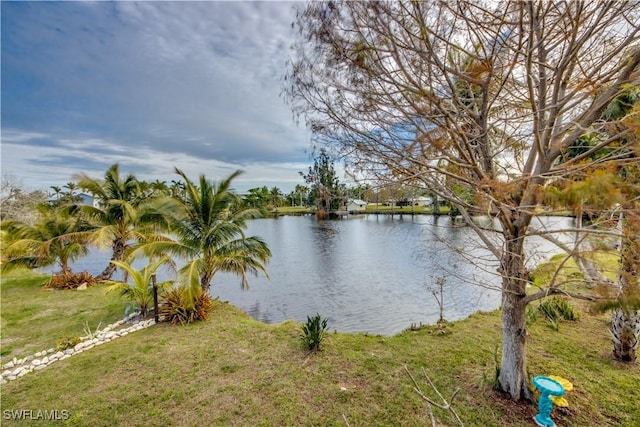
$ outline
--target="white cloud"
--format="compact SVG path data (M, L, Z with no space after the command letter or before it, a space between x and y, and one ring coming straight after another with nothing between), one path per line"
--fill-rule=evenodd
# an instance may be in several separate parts
M290 111L279 96L291 38L292 3L272 2L124 2L81 4L83 3L29 3L29 7L13 4L3 6L3 78L12 84L2 86L2 168L16 171L27 182L54 184L68 181L83 163L86 171L99 176L109 164L117 161L148 179L167 179L159 176L143 176L152 172L170 177L174 166L213 177L220 172L243 169L247 172L237 181L250 186L264 182L285 187L301 183L297 171L305 169L309 161L305 150L309 144L309 133L293 124Z

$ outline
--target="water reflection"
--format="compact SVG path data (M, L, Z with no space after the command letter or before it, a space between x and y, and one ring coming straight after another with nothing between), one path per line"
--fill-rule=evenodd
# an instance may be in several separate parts
M277 219L262 219L249 222L248 235L259 235L268 243L273 255L268 267L271 281L261 276L250 279L251 289L242 292L239 278L226 274L215 275L211 293L245 310L256 319L267 322L279 322L289 319L305 322L307 315L319 314L329 318L330 328L338 331L375 333L384 335L395 334L415 323L434 323L439 318L439 309L428 285L435 284L438 277L446 277L444 292L445 317L449 320L461 319L479 310L493 310L500 304L500 279L496 273L497 263L491 254L479 244L475 233L468 227L458 227L447 217L436 218L425 215L362 215L339 221L319 221L313 216L284 216ZM533 255L529 262L538 262L557 252L551 244L536 236L526 243ZM571 225L571 218L543 219L538 227L566 227ZM98 268L84 267L97 274L107 263L94 261ZM88 259L83 263L90 265L92 260ZM469 259L479 261L472 264Z

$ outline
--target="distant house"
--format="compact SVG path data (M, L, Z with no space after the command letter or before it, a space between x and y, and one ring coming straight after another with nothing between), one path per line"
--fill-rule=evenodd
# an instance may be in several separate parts
M93 196L90 195L85 193L79 193L75 195L78 199L78 203L83 205L94 206L94 200Z
M367 206L367 202L364 201L359 199L349 199L347 202L347 206L346 208L348 212L360 212L365 211Z
M433 200L431 197L419 196L421 197L416 197L412 199L412 201L414 206L423 206L428 207L433 205Z

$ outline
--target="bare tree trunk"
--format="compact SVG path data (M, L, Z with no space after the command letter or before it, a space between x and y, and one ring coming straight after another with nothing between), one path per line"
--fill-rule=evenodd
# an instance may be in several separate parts
M522 297L516 294L506 293L503 298L502 316L503 338L502 356L499 377L498 379L502 390L510 395L512 399L516 400L525 399L531 400L531 396L528 388L528 379L526 369L526 355L525 350L526 336L525 305L523 304Z
M528 279L523 257L525 229L519 229L512 225L511 233L504 233L507 237L506 246L501 262L501 270L503 283L502 288L502 314L503 342L501 364L498 380L502 390L510 395L512 399L517 400L524 399L531 400L531 394L528 387L528 378L526 368L526 355L525 351L526 337L526 320L525 315L526 309L525 292ZM509 229L505 225L505 230Z

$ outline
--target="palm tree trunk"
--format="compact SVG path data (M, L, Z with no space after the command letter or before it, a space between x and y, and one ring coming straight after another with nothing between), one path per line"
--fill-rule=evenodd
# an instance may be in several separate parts
M117 239L113 241L112 250L112 256L110 261L120 261L123 259L126 248L126 243L121 239ZM116 269L116 267L113 263L109 262L109 265L95 278L98 280L110 280L112 276Z
M637 359L637 353L640 336L640 311L632 310L621 308L617 308L612 312L611 319L611 326L610 330L613 340L614 348L613 353L616 360L627 362L635 362Z
M620 267L618 277L618 284L619 298L622 303L621 307L617 308L612 312L610 329L613 339L614 348L613 353L617 360L628 362L636 362L638 343L640 339L640 311L625 305L625 297L640 295L640 281L638 276L640 272L640 214L632 201L623 210L626 217L621 217L622 233L620 252Z
M200 283L201 287L204 292L208 293L210 289L212 279L215 274L215 270L210 270L212 271L207 271L203 272L200 278ZM212 260L208 260L205 264L210 265L214 262Z

